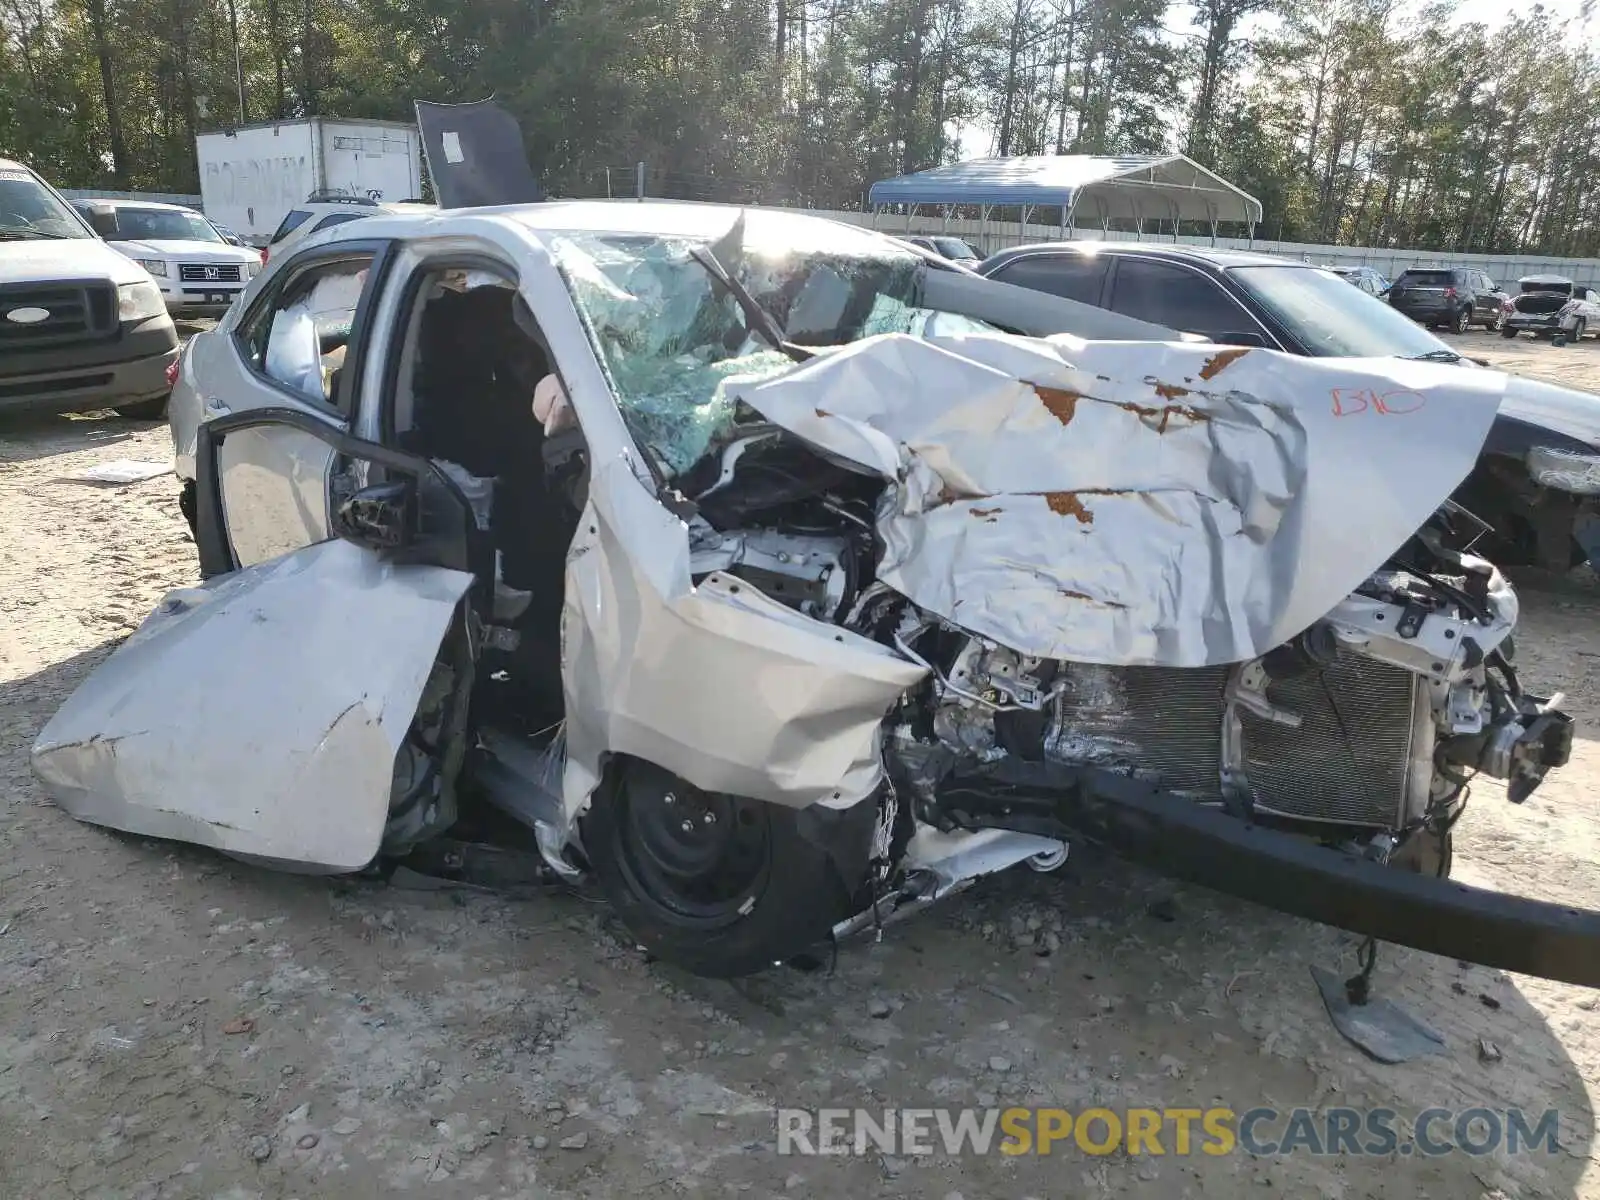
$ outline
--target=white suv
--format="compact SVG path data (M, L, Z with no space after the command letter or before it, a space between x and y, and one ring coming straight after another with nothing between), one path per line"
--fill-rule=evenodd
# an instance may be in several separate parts
M291 244L322 230L364 218L382 214L412 214L435 211L436 206L411 201L383 203L364 197L347 196L336 193L314 193L307 201L292 208L285 216L261 254L261 260L264 264L272 254L280 253Z
M262 266L258 255L252 250L230 245L209 221L196 211L171 204L117 200L80 200L74 204L96 230L116 250L143 266L156 281L168 311L176 315L213 316L222 314Z

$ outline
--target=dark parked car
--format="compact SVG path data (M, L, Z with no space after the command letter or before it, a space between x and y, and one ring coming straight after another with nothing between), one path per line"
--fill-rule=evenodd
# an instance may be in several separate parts
M961 239L947 236L919 236L899 238L904 242L933 252L946 259L975 267L981 258L970 245Z
M1369 267L1361 266L1330 265L1327 269L1368 294L1376 296L1383 294L1391 284L1382 274Z
M1472 365L1444 341L1326 269L1271 256L1169 244L1070 242L1016 248L996 254L977 266L979 274L1093 305L1221 343L1268 348L1313 357L1390 357ZM1587 558L1600 563L1600 396L1515 377L1475 470L1454 497L1494 527L1493 555L1501 562L1565 570Z
M1474 324L1492 331L1500 330L1504 321L1505 295L1484 272L1468 268L1434 268L1412 268L1402 272L1389 288L1387 298L1391 306L1413 320L1431 327L1441 326L1464 334Z

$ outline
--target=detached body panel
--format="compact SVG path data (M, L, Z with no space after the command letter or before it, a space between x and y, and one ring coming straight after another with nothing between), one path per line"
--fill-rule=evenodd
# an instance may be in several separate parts
M412 721L425 682L471 576L442 568L389 566L353 544L335 540L170 596L134 634L74 692L42 731L33 749L33 766L59 804L77 818L133 833L188 841L232 853L335 872L361 869L375 856L390 806L396 752Z

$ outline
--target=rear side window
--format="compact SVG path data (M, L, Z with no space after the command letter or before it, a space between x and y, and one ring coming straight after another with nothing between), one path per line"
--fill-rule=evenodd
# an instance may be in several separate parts
M362 213L337 213L325 217L314 226L311 232L317 232L360 219L368 214Z
M990 277L1001 281L1084 303L1099 306L1109 259L1103 256L1068 253L1057 255L1034 255L1016 259L997 270Z
M285 217L271 238L271 243L275 244L280 242L312 216L311 212L304 210L291 210Z
M236 336L238 346L250 368L277 384L309 400L337 407L339 396L338 380L358 308L365 293L373 255L365 253L322 262L290 275L285 284L247 320Z

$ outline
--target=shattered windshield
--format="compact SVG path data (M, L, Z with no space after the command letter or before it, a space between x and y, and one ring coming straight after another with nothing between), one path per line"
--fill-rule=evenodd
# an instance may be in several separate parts
M731 431L738 415L726 384L734 378L765 378L793 367L794 361L752 329L735 295L692 253L706 244L689 238L624 234L571 234L553 240L556 260L606 367L626 421L670 477L685 472ZM787 341L809 347L837 346L879 333L945 334L990 328L978 322L918 307L922 260L886 245L869 253L838 253L821 246L798 248L789 243L770 250L758 243L742 245L735 254L712 246L724 267L775 320Z

